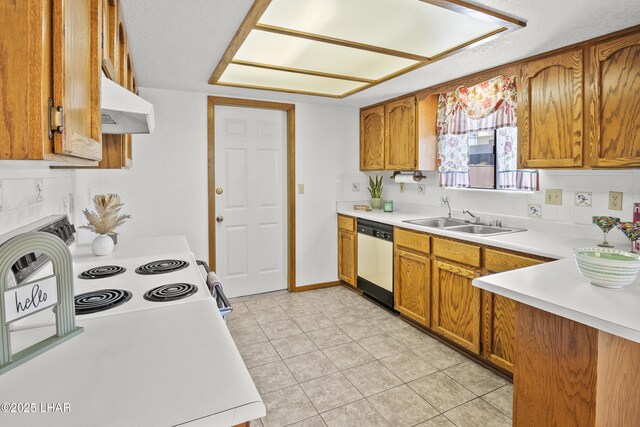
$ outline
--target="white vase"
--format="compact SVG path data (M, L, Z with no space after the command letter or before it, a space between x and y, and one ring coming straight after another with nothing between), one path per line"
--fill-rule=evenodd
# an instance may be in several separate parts
M114 247L114 243L112 238L108 235L99 235L95 237L92 243L92 252L97 256L103 256L112 253Z

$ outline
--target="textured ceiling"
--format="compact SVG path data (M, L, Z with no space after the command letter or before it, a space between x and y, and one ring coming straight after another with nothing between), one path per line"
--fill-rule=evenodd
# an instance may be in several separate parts
M139 86L207 92L220 95L294 102L304 102L364 106L445 81L621 29L640 24L640 0L487 0L473 2L479 5L525 21L528 26L488 42L341 100L312 96L208 85L207 81L252 4L251 0L121 0L122 12L125 20L132 57Z

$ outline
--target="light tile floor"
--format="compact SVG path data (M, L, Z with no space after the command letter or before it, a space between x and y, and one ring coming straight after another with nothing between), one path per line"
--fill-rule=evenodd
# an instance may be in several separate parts
M267 409L266 417L252 422L251 426L341 426L419 426L423 427L468 426L511 426L513 388L510 383L368 300L343 287L334 287L298 293L277 292L232 300L233 312L227 317L227 324Z

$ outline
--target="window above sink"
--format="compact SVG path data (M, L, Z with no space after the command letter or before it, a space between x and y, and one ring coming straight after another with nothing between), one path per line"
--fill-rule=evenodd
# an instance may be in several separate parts
M438 100L437 130L438 146L438 165L441 185L445 187L505 190L514 191L535 191L539 189L539 179L537 170L517 170L518 135L516 111L516 77L499 76L471 87L460 86L454 91L440 94Z

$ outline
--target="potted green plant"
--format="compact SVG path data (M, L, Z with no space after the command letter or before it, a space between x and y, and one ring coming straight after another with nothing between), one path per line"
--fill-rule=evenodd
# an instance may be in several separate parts
M380 209L382 206L382 181L383 177L376 175L375 179L369 176L369 185L368 189L370 193L371 197L370 203L372 208L376 209Z

